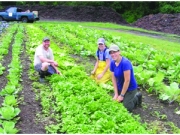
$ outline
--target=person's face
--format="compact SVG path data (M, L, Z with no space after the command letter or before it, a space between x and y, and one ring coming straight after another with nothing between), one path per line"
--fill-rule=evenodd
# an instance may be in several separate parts
M48 49L50 45L50 41L47 40L43 42L43 47L46 49Z
M110 51L111 58L116 61L119 59L120 55L120 51Z
M100 44L99 42L98 47L102 52L105 48L105 45L101 43Z

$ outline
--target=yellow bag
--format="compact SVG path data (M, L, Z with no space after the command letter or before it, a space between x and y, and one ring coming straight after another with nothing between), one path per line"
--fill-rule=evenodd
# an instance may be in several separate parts
M91 74L91 78L95 80L98 84L102 83L106 83L107 81L111 80L111 73L109 69L108 69L104 75L101 79L97 79L97 76L101 73L102 73L104 69L106 66L106 62L104 61L99 61L99 63L96 71L92 76Z

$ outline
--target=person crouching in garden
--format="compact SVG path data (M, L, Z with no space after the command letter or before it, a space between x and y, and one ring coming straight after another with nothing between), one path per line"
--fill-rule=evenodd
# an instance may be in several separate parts
M109 50L105 44L105 39L103 38L99 38L97 43L98 45L98 49L96 53L97 58L93 71L91 73L91 78L93 78L98 84L102 83L106 83L107 81L111 80L111 73L109 69L110 61L110 59Z
M54 57L52 49L48 46L50 46L50 39L47 37L46 36L43 40L42 44L37 47L35 52L34 59L34 66L36 71L39 72L40 77L39 79L40 83L44 83L45 82L44 77L45 79L45 76L51 75L57 73L55 74L60 74L60 71L57 69L58 65L58 64L55 60L54 62Z
M116 45L114 44L109 47L109 52L111 56L112 60L110 64L110 69L112 73L112 81L114 89L114 95L113 99L123 103L123 104L127 109L130 113L136 106L141 106L142 100L142 95L141 93L137 91L137 85L138 87L134 74L133 67L130 61L126 58L122 56L121 55L119 47Z

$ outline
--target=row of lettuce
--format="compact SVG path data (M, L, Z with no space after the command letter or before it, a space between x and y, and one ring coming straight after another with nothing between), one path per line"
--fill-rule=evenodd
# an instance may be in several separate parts
M0 133L3 134L14 134L18 132L19 131L15 126L19 118L18 116L20 112L20 110L18 107L18 93L21 89L22 91L22 87L19 83L21 80L21 76L22 68L20 58L22 48L21 44L22 46L23 40L22 42L23 36L23 27L19 27L18 25L12 25L14 26L8 28L1 36L0 53L0 62L4 62L3 61L4 56L8 54L9 51L9 55L10 57L12 52L12 56L11 61L8 65L8 69L4 69L6 68L4 66L2 71L1 69L1 75L3 75L3 72L6 70L8 71L8 75L6 76L7 80L5 87L1 89L0 96L2 103L1 102L0 113Z
M48 33L52 33L52 37L54 37L60 41L60 42L69 46L74 50L74 54L78 54L84 56L94 56L97 48L97 39L100 37L105 37L107 46L113 43L118 45L122 51L122 55L126 57L131 60L134 66L135 71L135 75L139 84L143 90L144 89L150 93L156 93L160 99L170 102L176 101L180 102L180 90L179 86L180 82L180 53L174 53L168 54L162 51L156 50L147 45L140 43L138 44L124 39L119 36L115 36L103 31L98 30L84 27L80 25L74 24L75 25L70 24L54 23L42 23L36 24L42 28Z
M146 130L146 126L141 124L139 121L140 120L139 116L133 117L132 114L128 113L124 106L111 99L113 98L109 96L106 91L100 87L92 80L87 75L83 66L76 64L74 59L69 55L70 49L66 44L62 43L58 37L62 36L54 37L53 32L46 32L39 27L31 24L25 26L28 37L27 39L28 41L26 45L29 51L28 52L33 61L34 51L37 45L41 44L43 37L47 36L51 38L51 47L54 51L55 58L60 65L61 76L57 75L54 75L49 78L48 77L50 85L46 86L46 87L36 82L34 82L33 86L39 97L41 101L41 104L43 109L44 117L52 118L54 120L48 119L52 122L47 123L45 128L48 133L88 133L92 134L101 133L146 133L151 132Z

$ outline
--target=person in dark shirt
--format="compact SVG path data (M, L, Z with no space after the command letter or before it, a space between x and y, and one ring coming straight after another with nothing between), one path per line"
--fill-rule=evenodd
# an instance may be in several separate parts
M134 75L133 67L130 61L126 58L122 56L121 55L119 47L117 45L113 44L114 45L111 45L109 49L109 53L112 59L111 63L110 64L110 70L112 73L112 81L114 89L114 95L113 99L123 103L123 104L127 109L127 110L131 112L136 106L141 106L142 100L142 94L136 90L138 86Z

